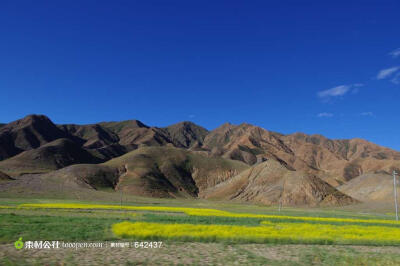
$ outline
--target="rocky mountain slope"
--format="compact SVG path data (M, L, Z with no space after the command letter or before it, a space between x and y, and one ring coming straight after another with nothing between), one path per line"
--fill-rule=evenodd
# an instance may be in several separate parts
M400 167L400 153L396 151L380 146L362 139L338 140L331 140L319 135L313 135L309 136L301 133L297 133L281 137L284 142L294 153L296 157L301 158L311 167L323 170L328 180L334 180L342 184L352 179L365 173L383 170L389 172L393 169Z
M103 161L91 153L74 142L68 139L61 138L45 144L35 149L28 150L21 153L6 160L0 161L0 170L4 171L11 175L16 176L26 173L38 173L47 172L65 167L66 166L74 164L87 163L99 163Z
M227 190L229 181L224 185L218 185L220 190L212 190L214 186L225 180L215 172L207 170L206 178L200 178L202 172L211 165L216 169L223 169L224 173L231 172L227 176L231 178L245 169L241 167L224 168L225 161L235 161L247 167L253 166L264 174L262 178L245 177L238 175L234 187L245 181L250 187L234 198L257 202L276 203L277 198L259 188L259 182L268 190L269 185L277 186L272 176L280 177L286 185L281 187L291 193L279 195L279 200L301 204L322 204L327 199L338 204L351 201L331 191L331 188L346 184L362 175L379 171L389 172L394 169L400 169L400 153L360 139L332 140L319 135L308 135L301 133L285 135L248 124L234 125L227 123L211 131L205 129L191 122L183 122L162 128L148 126L137 120L130 120L118 122L104 122L88 125L56 125L48 118L42 115L31 115L0 127L0 171L12 177L17 177L22 174L51 172L58 169L57 174L80 169L78 164L102 164L117 169L119 174L124 170L125 175L112 189L124 189L129 193L156 196L203 196L206 190L227 199L233 195L217 192ZM196 156L209 159L193 160L207 162L207 164L196 164L195 169L188 172L183 171L186 164ZM289 189L289 184L296 184L312 194L306 196L298 195L296 191ZM146 147L158 148L147 154L143 152ZM250 194L262 195L262 199L250 196ZM256 167L267 167L263 171ZM173 147L178 148L179 152L174 151ZM276 168L273 162L281 166ZM163 149L170 149L170 154Z
M66 134L55 125L46 117L42 115L31 115L24 118L5 125L0 128L0 161L16 155L24 151L40 147L42 145L57 139L66 137Z
M206 198L229 200L238 200L269 205L274 204L281 204L285 206L292 205L322 206L327 205L345 205L357 202L357 201L339 191L313 174L302 171L295 171L291 170L276 160L270 159L271 160L258 164L226 181L205 191L202 196Z
M202 146L205 138L208 134L208 130L193 123L185 121L185 122L178 123L164 128L163 130L167 133L171 141L174 145L178 147L189 148L197 148Z
M197 197L199 192L231 178L235 175L250 167L242 162L220 158L213 158L191 151L173 147L142 147L102 164L76 164L54 171L43 174L36 175L33 182L29 185L38 192L46 191L55 193L60 190L64 193L69 190L77 188L84 189L102 190L106 189L123 192L132 195L156 197L181 197L190 198ZM26 184L26 178L22 177L7 187L8 191L21 187L21 183Z
M393 176L385 171L375 171L377 172L372 172L361 175L338 187L339 190L353 197L354 198L364 202L384 202L392 204L394 199L393 196Z
M248 168L246 164L236 161L219 158L208 157L195 152L173 147L143 147L117 158L111 160L103 164L118 169L122 169L123 174L120 177L117 188L132 194L145 196L168 197L197 197L198 193L207 188L230 178L236 174Z
M206 136L202 149L207 150L210 154L243 161L251 165L265 161L267 159L274 159L283 162L291 169L312 171L316 175L332 185L337 186L344 183L353 178L368 172L380 170L390 171L391 169L400 167L400 153L396 151L383 147L361 139L339 140L331 140L319 135L308 135L300 133L285 135L263 129L259 127L247 124L234 125L230 124L225 124L220 127L212 131Z

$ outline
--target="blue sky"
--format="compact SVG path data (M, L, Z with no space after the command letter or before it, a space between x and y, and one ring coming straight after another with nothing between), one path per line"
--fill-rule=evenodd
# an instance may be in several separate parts
M0 6L0 89L1 95L0 122L9 122L31 113L47 114L55 123L90 123L113 120L138 119L149 125L164 126L184 120L190 120L211 130L226 122L237 123L247 122L281 133L305 132L309 134L318 133L331 138L363 138L400 151L399 109L400 105L400 3L396 1L147 1L1 1Z

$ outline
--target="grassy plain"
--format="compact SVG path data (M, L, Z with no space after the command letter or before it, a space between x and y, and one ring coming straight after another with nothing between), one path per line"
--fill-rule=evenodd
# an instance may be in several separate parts
M89 265L105 263L118 265L155 264L229 265L238 263L246 265L400 265L400 241L378 241L382 234L376 234L376 242L372 241L321 241L312 242L299 239L289 246L293 241L268 241L246 237L214 237L198 238L191 236L190 232L195 232L202 226L209 226L214 229L231 228L238 230L236 235L245 234L245 230L272 228L309 226L314 231L319 228L332 227L340 234L342 226L360 228L364 230L380 229L384 232L391 230L396 233L400 230L400 225L393 221L393 213L382 210L381 212L368 212L360 206L360 210L341 208L284 208L280 211L274 206L269 207L253 205L193 200L150 199L137 197L122 200L122 208L119 201L106 199L102 202L82 201L61 199L57 200L4 198L0 199L0 265L83 265ZM25 240L100 241L137 241L149 239L164 241L163 247L158 249L114 249L42 250L33 252L29 250L16 250L12 245L20 236ZM141 235L145 230L154 225L159 226L163 233L168 225L178 232L186 232L181 228L189 226L187 233L176 237L160 234ZM119 234L112 228L121 223L137 225L136 234ZM155 232L154 228L150 228L150 233ZM316 243L313 245L305 245L305 243Z

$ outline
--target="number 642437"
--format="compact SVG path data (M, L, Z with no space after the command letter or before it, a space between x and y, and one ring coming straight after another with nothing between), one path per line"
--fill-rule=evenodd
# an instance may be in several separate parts
M161 248L163 243L161 242L134 242L134 247L137 248Z

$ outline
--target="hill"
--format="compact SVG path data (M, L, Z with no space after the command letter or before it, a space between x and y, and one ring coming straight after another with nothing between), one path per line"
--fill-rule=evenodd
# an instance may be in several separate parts
M219 155L228 158L242 161L251 165L262 162L268 159L284 160L288 166L292 168L309 168L309 166L299 158L295 157L294 152L284 144L281 138L283 135L278 133L269 131L259 127L244 123L239 125L234 125L227 123L210 132L206 137L202 148L208 150L214 155Z
M186 121L182 122L163 128L163 129L168 135L172 143L177 147L192 148L201 147L205 138L208 134L208 130L195 124L191 122Z
M213 155L242 161L252 165L262 162L268 159L274 159L283 162L291 169L299 170L314 171L314 174L323 179L332 185L337 186L344 183L353 178L365 173L380 170L387 170L400 167L400 153L396 151L383 147L361 139L337 140L328 139L320 135L307 135L302 133L298 133L286 135L266 130L262 128L244 123L239 125L234 125L227 123L216 129L209 132L205 138L204 143L201 148Z
M393 192L393 176L385 171L378 171L361 175L338 187L339 190L361 201L366 202L381 202L392 203L394 199Z
M102 122L97 124L87 125L59 125L59 128L69 134L83 140L83 147L90 149L95 149L104 156L104 159L110 159L121 155L137 148L141 145L154 146L163 146L171 143L174 147L189 148L201 144L205 136L209 131L191 122L182 122L164 128L150 127L138 120L128 120L119 122Z
M104 164L105 165L125 170L119 181L117 188L132 194L146 196L169 197L197 197L198 193L209 187L213 186L223 181L248 168L246 164L236 161L219 158L208 157L195 152L173 147L144 147L109 161Z
M59 170L37 175L25 175L17 178L16 182L7 185L3 184L1 190L15 191L13 190L50 194L58 193L61 188L63 193L76 193L76 191L95 190L122 191L126 194L151 197L173 197L196 198L200 192L207 188L226 180L248 168L246 164L236 161L219 158L211 158L195 152L173 147L141 147L136 150L102 164L77 164L68 166Z
M101 159L97 158L92 154L69 139L61 138L41 146L39 148L28 150L6 160L0 161L0 170L12 176L28 173L41 173L59 169L72 164L85 163L100 163Z
M236 200L269 205L274 204L281 204L285 206L302 205L314 206L321 205L345 205L358 202L357 201L337 190L327 183L312 174L302 171L294 171L289 169L284 165L275 160L271 160L259 164L220 184L205 191L202 196L206 198L229 200Z
M104 122L88 125L55 125L47 117L40 115L31 115L19 120L15 121L0 128L0 160L14 156L24 151L37 148L56 139L67 138L84 148L101 160L106 161L120 156L136 149L140 146L162 146L171 145L177 147L199 151L214 157L219 156L229 159L238 160L253 165L269 159L273 159L284 162L290 169L312 171L316 175L334 186L338 186L362 174L381 170L388 171L393 168L400 168L400 153L361 139L335 140L328 139L320 135L308 135L301 133L285 135L267 130L256 126L244 123L239 125L234 125L227 123L216 129L209 131L191 122L182 122L164 128L150 127L138 120L130 120L118 122Z
M69 124L65 125L60 125L59 128L66 132L68 135L72 135L78 137L81 141L84 147L89 148L98 148L106 146L119 141L118 136L106 128L96 124L90 125L82 125Z
M150 127L137 120L127 120L129 121L115 122L104 122L99 124L108 129L116 134L119 138L119 144L124 146L133 145L136 147L139 145L144 144L150 146L161 146L171 142L166 134L161 129L154 127Z
M293 151L296 157L300 157L311 167L323 170L327 176L338 181L339 185L365 173L372 172L381 170L388 171L394 167L400 167L400 153L396 151L380 146L362 139L336 140L331 140L319 135L307 135L298 133L282 137L283 142Z
M42 145L57 139L67 137L65 133L54 124L46 116L40 115L30 115L24 118L5 125L0 128L0 160L4 160L24 151L40 147Z
M67 124L63 125L56 125L48 118L42 115L31 115L0 127L0 171L13 177L23 174L34 173L47 173L65 167L67 172L58 171L53 173L62 174L69 180L69 176L76 177L90 185L93 171L86 172L87 164L101 164L116 170L118 176L112 178L118 180L114 187L105 182L112 190L123 190L131 194L159 197L207 197L207 193L212 187L233 177L250 166L261 167L275 162L282 166L285 170L263 170L265 182L273 184L272 177L278 175L288 184L296 184L311 191L312 197L302 195L289 189L294 198L287 200L288 204L323 204L321 198L331 195L326 183L334 187L339 187L351 195L353 194L343 186L354 179L368 181L364 178L356 179L361 176L382 171L389 172L393 169L400 169L400 153L361 139L333 140L320 135L310 135L299 133L285 135L245 123L237 125L227 123L211 131L187 121L161 128L149 126L138 120L129 120L118 122L104 122L86 125ZM276 199L260 190L255 190L263 197L254 201L273 203ZM253 200L245 193L237 197L245 200ZM243 177L234 177L240 180L247 180ZM230 185L222 186L224 191ZM82 171L83 176L75 172ZM93 178L102 178L95 174ZM287 197L282 194L283 201ZM338 197L338 205L342 202ZM105 169L101 168L99 173Z

